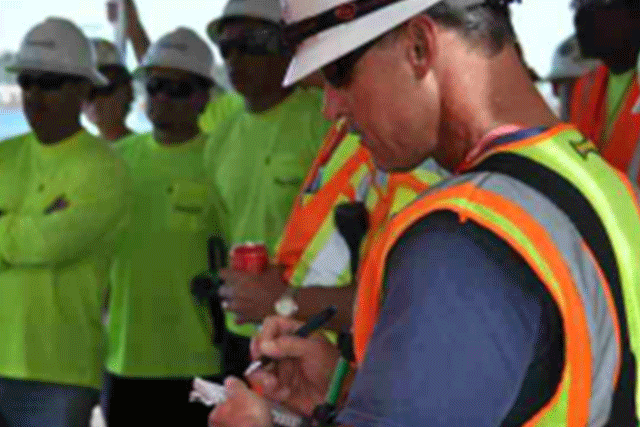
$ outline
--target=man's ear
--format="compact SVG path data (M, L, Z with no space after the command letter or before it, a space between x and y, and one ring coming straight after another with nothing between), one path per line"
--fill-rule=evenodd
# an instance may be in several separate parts
M429 17L423 14L420 14L413 18L407 23L406 30L406 52L407 58L417 78L424 77L431 67L437 53L436 44L437 33L435 22Z

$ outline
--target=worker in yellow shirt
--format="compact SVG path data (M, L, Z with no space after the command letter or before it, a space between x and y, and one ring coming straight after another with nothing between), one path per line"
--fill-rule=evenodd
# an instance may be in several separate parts
M321 116L322 94L315 88L282 88L281 82L292 53L283 42L280 27L280 6L278 0L229 0L220 18L210 23L207 29L209 35L219 48L227 64L233 86L243 96L246 109L220 124L212 134L206 150L205 159L212 186L217 188L223 203L223 227L230 246L251 241L264 242L270 255L275 254L275 246L283 230L294 201L331 123ZM225 357L225 372L242 372L248 363L248 338L256 331L253 324L238 325L232 312L228 312Z
M637 1L621 0L575 0L571 3L575 10L575 23L577 35L584 57L599 59L603 64L581 78L575 86L572 98L571 120L586 137L595 143L605 160L624 173L628 173L630 180L640 184L640 174L633 170L633 157L640 144L640 116L633 114L632 109L640 93L635 67L636 60L640 52L640 5Z
M134 76L144 81L148 97L147 115L154 126L152 132L127 138L117 144L116 149L131 167L134 185L134 198L131 224L120 251L116 254L112 271L108 331L108 345L103 410L109 425L164 425L165 409L188 425L205 425L206 413L201 407L187 403L192 376L215 378L221 373L221 353L211 340L212 322L206 305L196 303L190 292L191 280L207 269L207 239L217 233L215 192L207 184L203 158L206 136L198 128L198 117L209 100L209 91L213 83L210 77L212 52L202 39L189 29L179 28L152 44ZM146 408L163 408L163 411L151 411Z
M22 92L23 108L32 132L0 142L0 344L0 424L12 427L83 427L88 424L91 408L98 401L103 355L103 330L101 320L101 308L108 275L108 264L119 236L128 221L130 181L126 165L103 140L94 137L82 128L79 120L82 106L92 86L104 86L108 81L94 68L90 43L78 28L66 19L50 18L31 29L23 40L15 61L7 70L17 73Z
M229 84L229 80L226 69L217 65L213 65L211 76L216 84L211 89L210 101L205 109L200 116L199 121L199 126L204 133L211 133L216 129L217 125L228 118L243 109L244 103L241 95L234 91ZM133 0L124 0L126 11L126 30L128 38L131 40L135 55L139 62L142 60L149 47L151 42L140 20L136 6Z
M133 133L127 126L125 121L130 111L133 100L133 90L131 76L114 44L104 39L91 39L95 51L98 70L109 80L109 84L103 87L95 86L90 91L87 103L85 105L84 112L90 122L97 126L100 136L107 141L115 142Z

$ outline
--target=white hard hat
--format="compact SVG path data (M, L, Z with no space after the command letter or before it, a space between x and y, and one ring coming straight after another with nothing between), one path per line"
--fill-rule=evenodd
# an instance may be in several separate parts
M573 35L561 43L556 50L552 62L552 68L550 73L545 80L555 80L567 78L578 78L599 65L597 60L583 59L577 37Z
M359 0L348 2L341 0L281 0L284 19L289 39L301 38L301 42L296 42L297 49L285 76L283 86L289 86L318 70L322 67L384 34L441 1L442 0ZM487 0L445 0L451 7L464 8L485 3ZM506 4L509 0L501 0ZM298 32L298 36L290 36Z
M156 67L169 68L188 72L212 81L212 75L213 57L212 52L208 45L192 30L180 27L174 31L163 36L156 42L151 45L143 59L142 64L134 73L134 77L140 77L144 76L149 68Z
M96 54L96 63L98 68L106 66L119 66L124 67L124 62L118 50L114 44L104 39L98 38L90 39Z
M219 24L226 19L237 18L247 18L263 20L275 24L279 24L282 19L280 0L229 0L226 5L221 16L210 23L207 27L207 33L212 40L217 41L219 34Z
M107 84L107 80L95 67L95 53L89 41L78 27L68 20L57 18L50 18L32 28L25 37L15 58L14 62L6 68L11 72L18 72L26 70L49 72L85 77L94 85L103 86Z

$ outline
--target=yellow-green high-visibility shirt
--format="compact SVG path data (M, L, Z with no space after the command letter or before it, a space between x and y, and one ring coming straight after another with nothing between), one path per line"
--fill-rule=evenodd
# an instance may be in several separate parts
M101 308L108 278L109 262L120 234L128 221L131 182L126 165L109 145L83 130L65 140L51 145L40 144L33 132L0 142L0 376L23 380L30 380L99 388L104 354L104 332L101 320Z
M200 115L198 124L203 133L208 134L215 132L217 126L230 117L244 110L245 106L243 97L236 92L230 91L224 92L220 91L216 91L207 105L203 113Z
M215 194L206 182L203 155L206 136L201 134L189 141L174 145L164 145L157 142L150 133L126 138L116 147L131 168L134 186L131 223L120 250L115 257L111 274L111 296L109 310L107 371L120 376L155 378L191 377L198 375L215 375L220 373L220 352L211 342L212 325L207 306L196 303L190 292L190 282L194 277L208 269L207 240L213 235L219 235Z
M205 162L212 185L217 188L222 200L223 228L230 246L248 241L265 243L271 256L275 251L275 246L283 230L294 200L331 124L322 117L322 92L314 88L304 89L298 88L280 104L265 112L258 114L243 112L229 120L211 135L206 149ZM254 329L251 325L240 327L232 321L233 316L227 316L227 327L232 331L249 337Z

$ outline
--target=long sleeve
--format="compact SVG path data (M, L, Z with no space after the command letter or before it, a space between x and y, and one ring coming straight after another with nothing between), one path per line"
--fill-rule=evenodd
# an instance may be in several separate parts
M127 222L130 199L130 187L129 176L124 163L115 157L110 156L92 160L91 165L85 165L85 170L74 174L76 179L68 180L64 193L58 195L67 201L67 207L46 214L46 206L40 210L9 212L0 219L0 260L14 266L31 266L54 265L82 257L97 249L102 250L114 243L116 238Z

